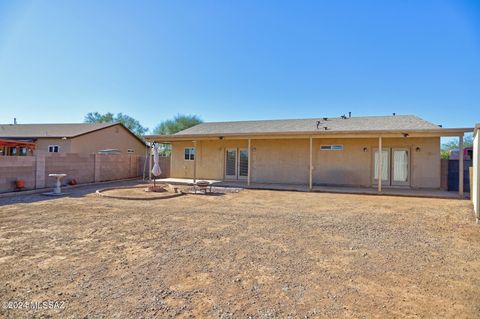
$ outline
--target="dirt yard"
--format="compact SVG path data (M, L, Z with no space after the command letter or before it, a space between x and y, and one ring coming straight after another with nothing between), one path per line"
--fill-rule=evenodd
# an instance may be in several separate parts
M366 318L423 318L443 317L480 318L480 226L475 225L470 201L251 190L220 196L189 195L159 201L130 201L97 197L94 188L70 189L70 197L51 198L34 195L0 200L0 317L13 318L31 317L94 318L322 318L343 317ZM23 302L48 302L34 311Z

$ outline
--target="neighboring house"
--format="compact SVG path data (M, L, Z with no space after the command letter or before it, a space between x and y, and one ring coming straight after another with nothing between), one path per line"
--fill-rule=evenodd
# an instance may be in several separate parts
M145 143L121 123L97 123L93 124L85 123L76 123L74 124L6 124L0 125L0 139L4 139L35 143L36 150L54 153L70 153L89 154L96 153L107 150L122 154L132 154L141 155L145 154ZM12 152L7 147L4 152L8 154Z
M473 147L465 147L464 150L464 160L472 160L473 154ZM451 149L453 150L449 150L449 159L452 160L458 160L459 158L459 149Z
M440 188L440 136L455 136L462 138L465 132L473 131L469 128L447 129L411 115L326 118L203 123L170 136L146 136L147 142L171 143L172 148L171 169L171 178L186 178L245 181L245 183L273 183L306 184L311 190L313 185L327 185L377 187L385 187ZM382 182L378 183L378 175L382 175ZM381 156L377 150L382 149Z

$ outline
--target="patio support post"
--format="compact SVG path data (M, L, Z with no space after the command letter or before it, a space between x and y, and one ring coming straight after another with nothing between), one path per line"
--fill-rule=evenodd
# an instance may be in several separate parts
M383 163L382 144L382 138L383 137L379 136L378 145L378 170L377 174L378 178L378 192L381 192L382 190L382 181Z
M145 160L143 164L144 164L143 167L143 179L141 180L145 181L146 179L146 173L145 171L147 163L148 153L148 145L146 142L145 155Z
M310 135L309 142L309 190L312 191L313 187L313 181L312 177L313 167L313 140L311 136Z
M152 168L152 143L150 143L148 150L148 159L149 163L148 180L151 181L152 179L152 172L151 174Z
M251 181L251 140L249 137L248 142L248 170L247 185L250 185Z
M197 141L193 141L194 148L194 152L193 175L193 182L196 183L196 166L198 152L197 151Z
M459 194L462 198L464 194L464 150L463 135L462 135L460 136L459 137Z

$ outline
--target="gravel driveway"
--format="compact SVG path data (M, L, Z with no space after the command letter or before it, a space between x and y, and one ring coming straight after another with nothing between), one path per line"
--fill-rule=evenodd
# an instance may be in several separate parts
M238 318L314 318L353 317L357 318L418 317L480 317L480 226L475 225L470 201L252 190L220 196L189 195L160 201L128 201L96 197L92 187L70 190L71 197L51 198L34 195L0 200L0 318L45 317L82 318L185 318L189 317ZM35 311L24 302L50 301Z

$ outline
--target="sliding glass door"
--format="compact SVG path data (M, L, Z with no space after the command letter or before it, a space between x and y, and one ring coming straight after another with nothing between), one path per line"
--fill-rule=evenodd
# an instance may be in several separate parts
M249 166L248 159L248 150L246 149L240 149L239 151L238 178L239 179L247 179L248 175L248 164Z
M226 149L225 160L225 179L231 180L236 179L237 179L237 149Z
M248 178L248 149L227 148L225 155L225 180L239 180Z

